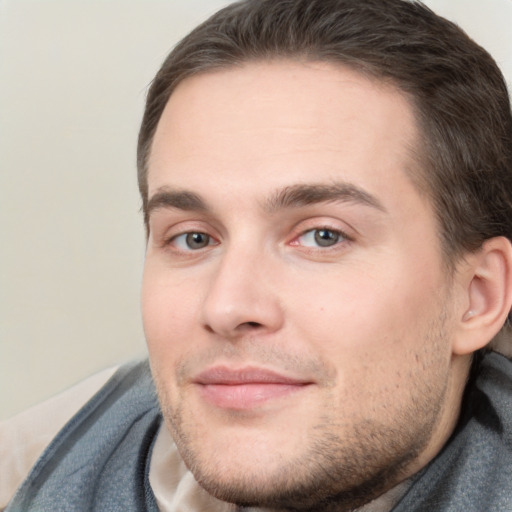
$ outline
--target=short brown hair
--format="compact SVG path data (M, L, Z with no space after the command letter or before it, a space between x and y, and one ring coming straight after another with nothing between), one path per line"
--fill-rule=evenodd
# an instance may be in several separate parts
M413 177L421 189L429 195L437 215L443 247L451 262L464 252L477 250L486 239L502 235L512 240L512 120L509 97L503 76L491 56L454 24L436 15L420 2L401 0L244 0L224 8L186 36L168 56L150 87L138 142L138 179L145 213L147 202L147 167L153 137L161 115L170 96L177 85L191 75L239 65L249 61L286 58L339 63L395 85L409 97L416 113L422 136L417 148L421 169L420 175Z

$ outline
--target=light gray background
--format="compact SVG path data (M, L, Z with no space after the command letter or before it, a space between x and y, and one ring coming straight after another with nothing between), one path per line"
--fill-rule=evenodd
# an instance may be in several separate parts
M139 290L144 252L144 241L135 176L135 144L146 88L165 55L175 42L203 18L228 2L217 0L6 0L0 1L0 418L9 416L61 390L93 372L145 353L139 310ZM507 76L512 82L512 0L430 0L425 3L440 13L456 21L493 54Z

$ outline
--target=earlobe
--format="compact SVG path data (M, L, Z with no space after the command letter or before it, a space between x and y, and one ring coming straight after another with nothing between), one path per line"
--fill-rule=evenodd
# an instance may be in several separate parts
M465 261L467 267L464 271L466 278L464 293L468 296L465 301L465 309L462 313L458 331L453 343L453 353L457 355L467 355L486 346L499 331L505 322L512 306L512 244L506 237L496 237L486 241L478 252L470 255Z

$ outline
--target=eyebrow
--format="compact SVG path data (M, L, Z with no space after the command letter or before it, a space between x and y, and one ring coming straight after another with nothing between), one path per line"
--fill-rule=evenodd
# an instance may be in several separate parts
M353 184L344 182L335 182L330 184L299 184L288 186L275 192L263 202L263 209L271 214L284 209L297 208L320 203L339 202L357 203L374 208L382 212L387 211L380 201L373 195ZM149 200L146 209L146 219L152 212L161 208L166 208L190 211L206 212L211 209L199 194L185 190L176 190L165 187L161 187Z
M359 187L353 184L345 182L335 182L328 184L299 184L286 187L274 193L264 204L264 209L269 212L272 213L282 209L296 208L320 203L339 202L357 203L374 208L384 213L388 212L381 202L373 195Z
M162 187L152 196L148 202L146 209L147 218L154 211L161 208L172 208L187 211L207 211L209 208L202 198L198 194L189 191L173 190L166 187Z

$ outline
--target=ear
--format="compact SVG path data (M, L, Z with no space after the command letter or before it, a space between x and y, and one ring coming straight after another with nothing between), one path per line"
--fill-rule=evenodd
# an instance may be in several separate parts
M467 355L486 346L499 331L505 322L512 306L512 244L506 237L496 237L486 241L480 250L467 256L463 264L464 268L458 276L462 280L464 297L462 303L461 314L456 335L453 341L452 352L457 355Z

